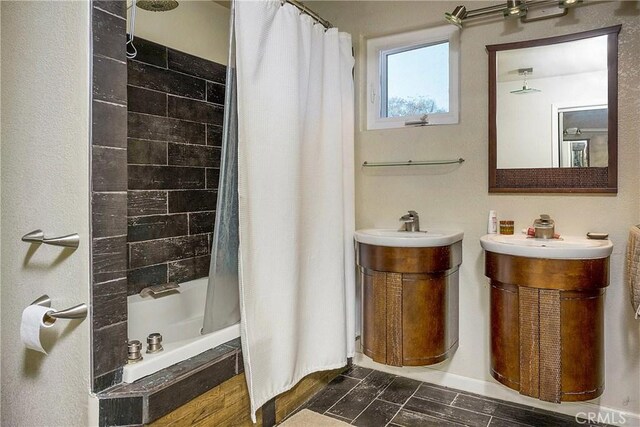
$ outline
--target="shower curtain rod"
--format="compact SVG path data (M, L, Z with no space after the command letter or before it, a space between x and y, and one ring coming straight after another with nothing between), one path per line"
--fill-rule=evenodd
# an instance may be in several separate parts
M301 2L297 0L281 0L281 4L288 3L296 7L303 13L307 14L327 29L332 28L332 24L328 21L319 16L317 13L310 9Z

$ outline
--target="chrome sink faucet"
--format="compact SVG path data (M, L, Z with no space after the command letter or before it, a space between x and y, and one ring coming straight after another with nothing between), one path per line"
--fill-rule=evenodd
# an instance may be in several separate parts
M416 211L410 210L407 214L403 215L399 220L404 222L404 230L414 232L420 231L419 222L419 216Z

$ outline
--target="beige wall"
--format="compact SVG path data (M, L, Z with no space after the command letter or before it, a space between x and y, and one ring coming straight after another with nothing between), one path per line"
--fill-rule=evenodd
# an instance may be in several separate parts
M1 300L2 353L1 364L2 409L0 424L8 426L87 426L87 398L89 394L89 318L81 322L60 320L45 334L43 340L50 354L46 356L27 349L20 343L20 322L23 309L43 293L49 294L54 308L63 309L89 300L89 116L89 7L87 2L49 2L1 1L1 73L2 77L1 98L1 183L1 242L2 264L0 280ZM32 246L20 241L21 235L41 227L49 236L79 233L82 242L76 251L43 245Z
M228 58L229 9L210 0L180 0L177 8L171 11L159 12L145 11L137 7L134 35L197 56L222 64L227 64Z
M458 125L373 131L363 131L365 120L365 38L414 29L442 25L444 12L451 11L458 2L363 2L346 1L342 2L313 2L312 7L325 18L353 35L356 52L357 127L356 136L356 227L398 227L398 218L410 208L420 212L423 229L442 225L464 229L464 258L460 276L460 346L452 360L437 366L439 370L473 379L494 382L489 375L489 289L483 273L483 254L478 240L486 231L488 210L496 209L501 219L514 219L518 229L528 226L539 213L549 213L557 222L559 233L582 235L588 231L607 231L615 245L611 261L611 271L606 303L606 390L598 402L603 406L640 414L640 323L634 320L623 275L623 264L628 228L639 221L640 84L640 16L626 14L637 10L634 2L597 3L572 10L568 17L527 24L497 18L484 23L470 23L461 33L461 117ZM567 195L489 195L487 191L487 56L484 45L545 37L614 25L623 23L620 39L619 126L619 193L615 196ZM416 167L407 172L392 170L365 170L359 167L363 161L376 161L459 158L467 159L460 167ZM528 399L528 403L553 409L557 407ZM409 375L428 368L404 369ZM473 8L495 3L473 2ZM516 393L509 393L515 399L520 399Z

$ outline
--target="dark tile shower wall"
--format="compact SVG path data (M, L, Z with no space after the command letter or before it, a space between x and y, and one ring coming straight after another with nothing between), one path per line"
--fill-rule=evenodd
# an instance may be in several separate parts
M92 275L91 298L92 370L93 379L92 390L99 391L121 381L122 367L126 361L127 321L127 254L126 249L127 225L126 221L127 203L127 97L126 89L127 73L124 45L126 40L125 1L103 1L93 0L92 5L92 60L93 64L92 87L91 165L92 179L91 186L92 238L91 263Z
M126 28L126 2L122 0L93 0L91 4L92 16L92 56L91 197L92 237L91 264L92 278L90 311L92 344L92 390L98 392L121 382L122 368L126 362L127 320L127 293L137 291L142 284L187 280L208 274L210 240L215 216L215 202L218 180L224 93L225 67L137 39L138 58L128 64L125 54ZM128 71L131 85L127 86Z
M212 234L214 225L220 161L226 70L225 66L137 38L135 43L138 53L135 59L127 61L128 79L127 91L128 109L127 159L128 173L127 236L128 258L128 295L136 294L146 286L174 281L183 282L208 275Z

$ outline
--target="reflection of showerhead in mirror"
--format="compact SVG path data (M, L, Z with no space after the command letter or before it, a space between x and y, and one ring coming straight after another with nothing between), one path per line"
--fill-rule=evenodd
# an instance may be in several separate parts
M527 75L533 72L533 68L522 68L517 70L519 75L523 75L523 80L524 78L522 89L521 89L510 91L510 93L515 94L525 94L532 93L541 92L541 90L532 88L528 86L527 77Z
M510 92L510 93L515 94L524 94L541 92L541 90L529 87L527 84L523 85L522 89L515 90Z

